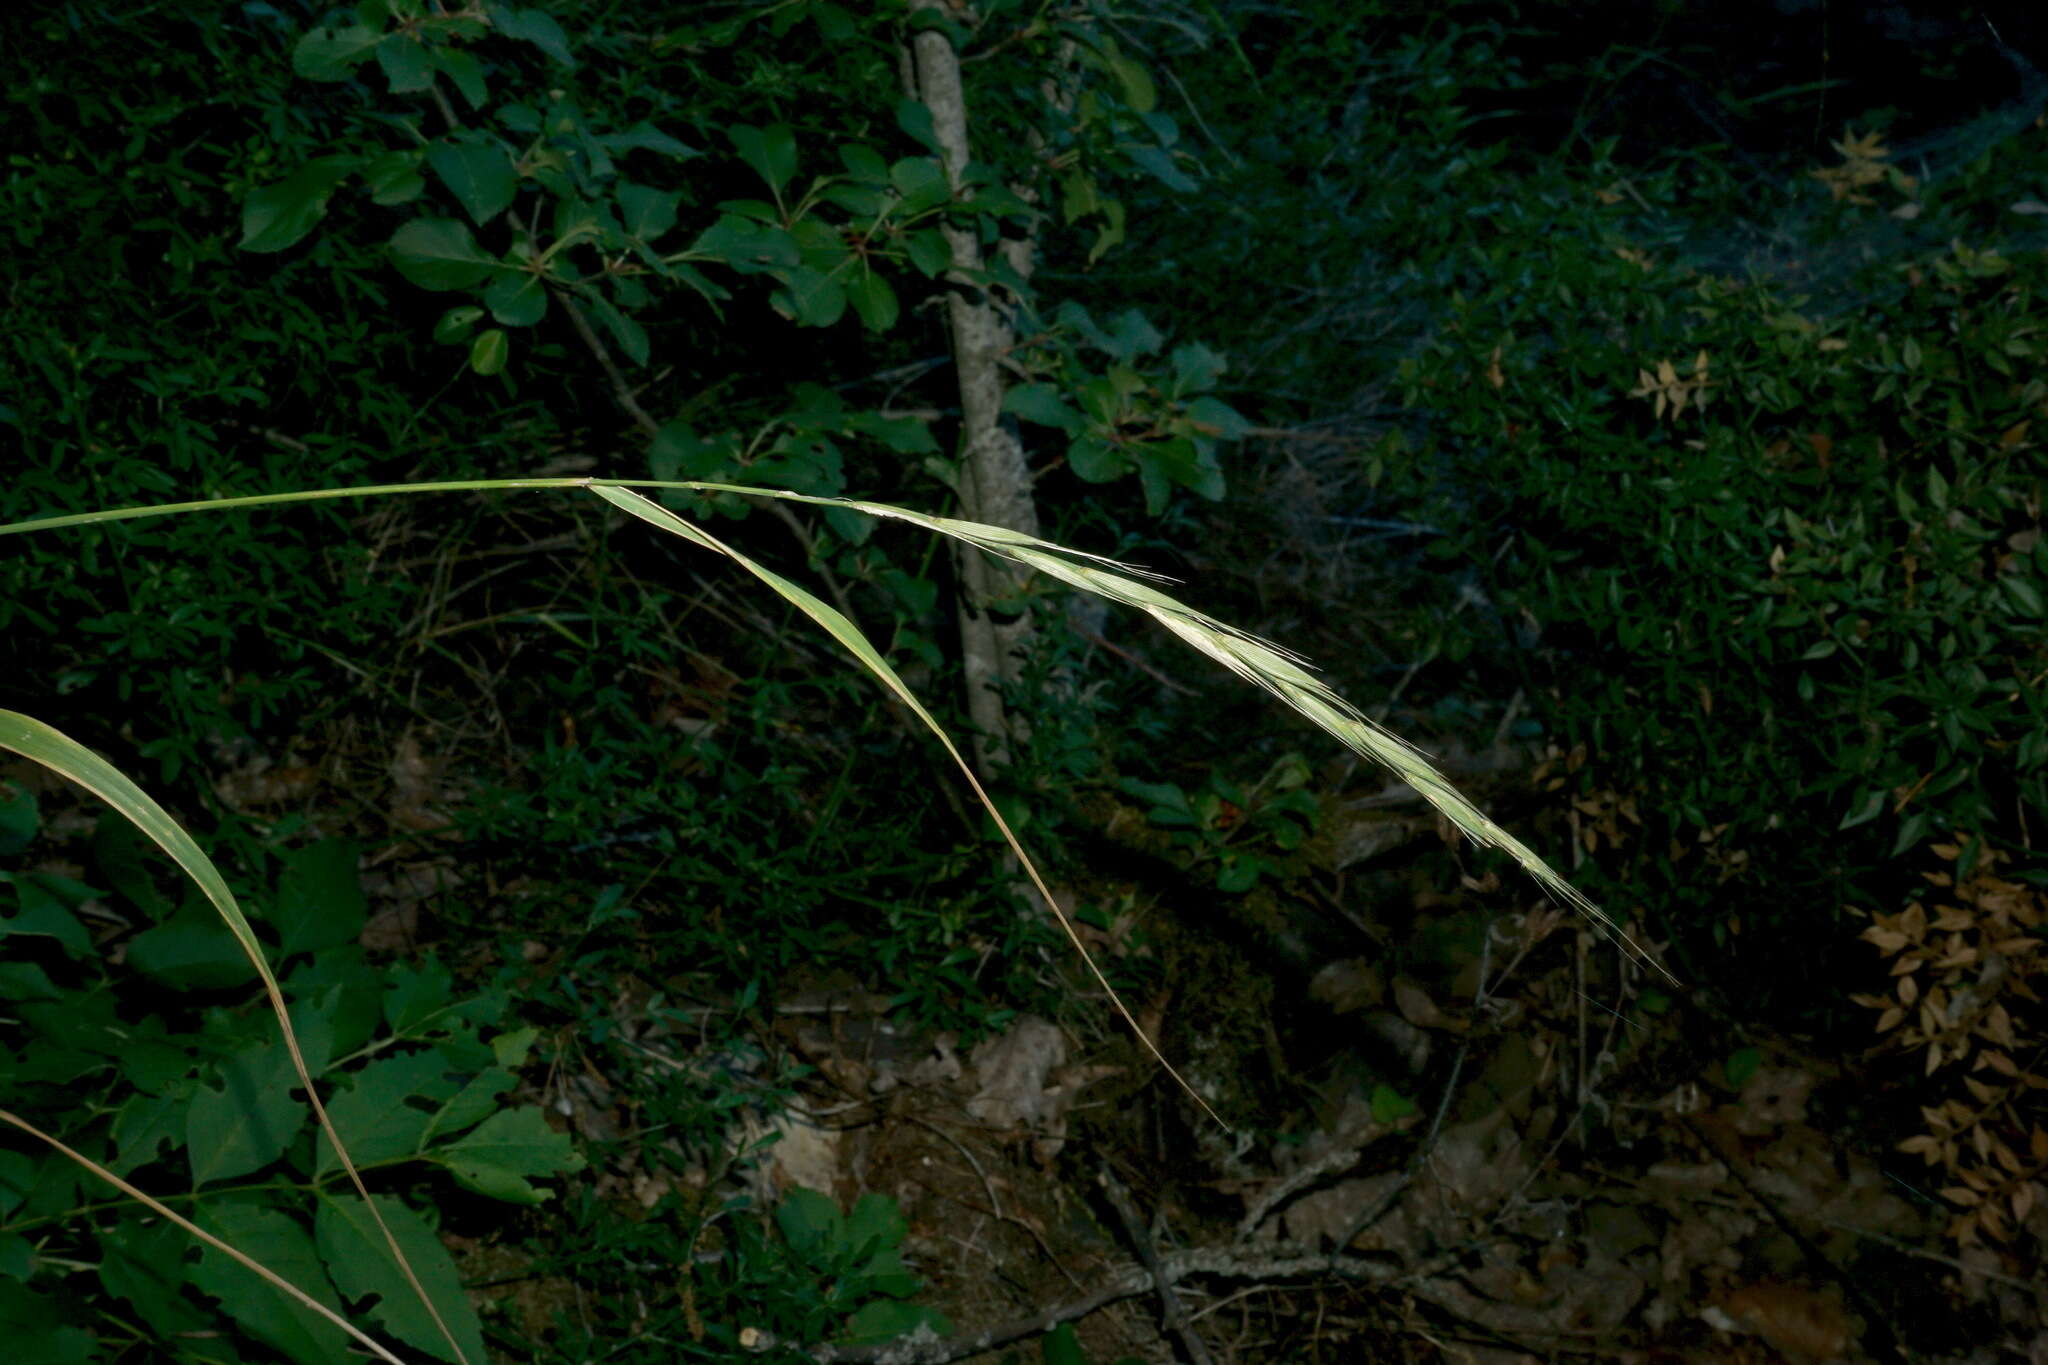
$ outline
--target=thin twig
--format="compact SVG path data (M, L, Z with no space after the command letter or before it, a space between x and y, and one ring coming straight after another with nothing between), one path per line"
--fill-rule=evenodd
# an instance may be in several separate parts
M1111 1303L1154 1290L1155 1275L1140 1264L1117 1267L1101 1277L1106 1287L1090 1295L992 1328L945 1339L925 1331L877 1345L811 1347L805 1354L818 1365L942 1365L1051 1331L1062 1323L1086 1317ZM1298 1248L1283 1248L1259 1255L1208 1246L1161 1254L1161 1272L1170 1284L1195 1276L1268 1282L1334 1275L1369 1283L1388 1283L1397 1275L1393 1267L1359 1258L1315 1253ZM790 1345L758 1330L749 1338L749 1349L760 1352Z
M1185 1307L1174 1290L1158 1251L1137 1211L1129 1192L1105 1161L1099 1175L1101 1185L1128 1238L1152 1279L1161 1304L1163 1326L1182 1343L1194 1365L1213 1365L1213 1360L1205 1344L1190 1323Z

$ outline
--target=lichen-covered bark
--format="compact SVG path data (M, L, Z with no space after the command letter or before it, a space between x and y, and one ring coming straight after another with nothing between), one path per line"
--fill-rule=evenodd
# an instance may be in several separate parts
M983 264L981 245L973 228L948 226L943 230L951 252L951 288L948 311L962 413L960 495L964 517L1036 535L1040 529L1022 442L1002 423L1003 359L1014 340L1001 304L972 280ZM960 551L961 592L959 619L969 711L976 730L976 763L986 772L1005 763L1015 729L1003 706L1002 687L1017 680L1030 633L1030 617L1019 610L1023 575L1013 566L993 562L976 550ZM912 39L912 72L917 96L930 108L946 174L957 195L970 158L967 111L958 55L943 31L925 30ZM1018 244L1010 264L1028 269L1029 244ZM934 7L938 0L920 0L920 7Z

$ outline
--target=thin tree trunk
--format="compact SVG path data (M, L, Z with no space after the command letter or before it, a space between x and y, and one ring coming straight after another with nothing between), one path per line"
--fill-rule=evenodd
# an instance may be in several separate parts
M1035 535L1040 529L1022 442L1002 423L1003 359L1015 339L1007 317L989 293L971 280L984 265L979 238L973 226L943 226L951 254L949 318L962 414L960 493L964 517ZM968 707L974 725L976 762L986 774L1008 761L1011 739L1022 738L1004 708L1003 687L1018 680L1031 632L1030 614L1020 610L1024 573L964 546L958 554L962 592L958 608ZM911 39L915 92L931 111L945 171L957 196L970 157L966 106L958 55L944 32L928 28ZM1021 273L1030 267L1030 244L1021 242L1005 252ZM915 8L938 8L940 0L914 0Z

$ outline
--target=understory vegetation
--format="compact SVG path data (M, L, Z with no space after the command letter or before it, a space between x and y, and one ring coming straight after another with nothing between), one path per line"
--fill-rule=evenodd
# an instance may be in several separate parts
M2048 1219L2048 539L2048 56L2005 8L1822 20L1797 8L1318 1L615 4L155 0L117 12L72 0L0 18L12 137L0 188L14 252L0 333L0 1112L0 1329L22 1362L634 1361L1299 1361L1578 1358L1994 1361L2041 1350ZM36 527L112 509L433 482L460 489ZM1528 873L1539 858L1602 910L1583 917Z

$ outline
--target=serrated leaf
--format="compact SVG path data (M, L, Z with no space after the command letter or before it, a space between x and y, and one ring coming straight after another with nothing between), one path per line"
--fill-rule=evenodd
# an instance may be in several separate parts
M389 1246L361 1199L322 1197L315 1218L315 1237L319 1254L340 1291L353 1300L370 1300L366 1312L405 1344L442 1360L455 1361L456 1354L392 1256ZM449 1251L416 1212L394 1197L377 1195L376 1207L418 1280L471 1365L484 1365L490 1358L483 1342L479 1320L465 1293Z
M311 161L286 179L252 192L243 204L241 249L258 253L270 253L285 250L302 240L322 219L336 186L362 164L358 157L330 156Z
M512 1071L499 1067L493 1067L474 1077L457 1093L429 1116L420 1139L422 1146L429 1146L472 1127L503 1107L503 1098L518 1081Z
M860 1198L846 1217L844 1233L849 1249L856 1257L871 1257L898 1247L908 1234L908 1223L897 1201L889 1196L870 1191Z
M194 1088L188 1084L169 1088L161 1095L131 1094L115 1113L111 1135L115 1156L106 1164L115 1174L124 1176L184 1145L187 1128L187 1110Z
M194 1243L189 1233L162 1220L148 1225L126 1218L99 1232L99 1279L110 1295L126 1301L160 1338L168 1341L186 1333L196 1333L209 1325L207 1317L182 1295L188 1277L184 1257Z
M553 60L564 66L575 66L575 58L565 33L551 14L541 9L520 9L493 5L488 12L494 26L506 37L531 43Z
M567 1135L550 1131L539 1108L528 1106L496 1113L465 1137L432 1153L463 1185L479 1193L508 1202L532 1205L543 1202L549 1194L529 1184L530 1179L582 1169L583 1163Z
M458 1091L460 1081L449 1077L450 1066L438 1053L431 1050L389 1056L367 1065L356 1077L353 1085L327 1099L328 1112L349 1156L361 1166L413 1155L424 1142L430 1118L429 1111L410 1102L419 1100L442 1104ZM333 1147L324 1132L317 1137L315 1176L324 1176L341 1167Z
M322 27L307 31L294 46L292 62L294 73L306 79L323 82L339 82L349 79L361 63L378 46L382 34L356 23L332 29Z
M427 164L478 226L482 226L510 207L517 194L520 179L506 146L489 136L471 136L437 139L425 151Z
M286 854L269 918L279 932L279 954L307 953L354 942L367 922L367 903L357 870L358 849L351 840L328 839Z
M402 225L390 240L389 253L395 267L411 282L428 290L443 291L471 288L499 268L498 259L478 247L467 225L452 219L429 218L415 220Z
M278 1159L309 1118L308 1104L292 1095L298 1081L287 1049L279 1040L246 1047L219 1064L218 1085L202 1081L187 1110L186 1141L188 1159L194 1186L248 1174ZM309 1068L317 1070L319 1060L308 1056Z
M25 850L34 839L40 824L38 805L34 794L25 786L9 783L0 787L0 857L11 857Z
M243 985L255 979L255 971L237 937L204 902L196 899L188 901L169 919L129 940L125 964L172 989L223 989Z
M92 955L93 947L90 935L65 901L45 886L38 874L0 874L0 885L12 884L18 908L14 914L0 919L0 941L15 935L45 937L55 940L73 959Z
M837 1269L836 1262L845 1244L845 1218L836 1201L818 1191L799 1186L789 1190L777 1208L775 1217L778 1228L791 1249L816 1268L829 1271Z
M331 1365L347 1358L348 1337L336 1326L286 1295L214 1247L205 1244L190 1279L197 1289L220 1300L223 1310L252 1335L303 1365ZM210 1232L267 1267L323 1305L340 1312L340 1306L312 1238L301 1224L274 1208L235 1203L204 1205L196 1220Z

